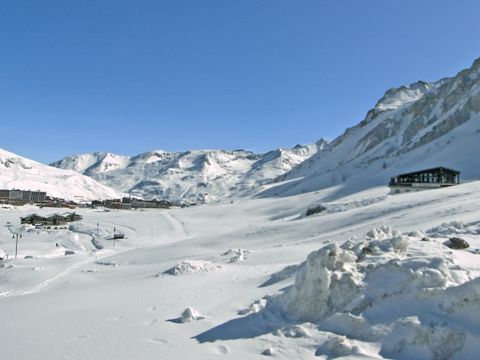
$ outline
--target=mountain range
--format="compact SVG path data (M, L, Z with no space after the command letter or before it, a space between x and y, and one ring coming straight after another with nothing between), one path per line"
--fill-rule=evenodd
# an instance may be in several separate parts
M178 202L202 203L225 199L252 196L285 196L320 190L329 191L332 198L377 186L385 187L390 177L403 172L438 166L450 167L459 170L464 181L479 178L480 172L476 155L480 140L480 58L469 68L452 77L433 82L420 81L406 86L389 89L360 122L332 141L320 140L314 144L283 148L260 154L245 150L199 150L180 152L152 151L133 156L126 156L99 152L69 156L46 166L2 150L0 154L0 186L46 190L54 196L85 199L119 197L125 193L149 199L157 198Z
M63 169L73 170L91 177L104 184L123 192L148 199L159 198L175 202L203 203L232 197L252 194L262 185L270 182L292 169L319 151L323 150L328 143L322 139L315 144L303 146L299 145L289 149L283 148L260 154L244 150L229 151L219 150L205 150L178 152L152 151L129 157L108 153L97 153L69 156L50 165Z

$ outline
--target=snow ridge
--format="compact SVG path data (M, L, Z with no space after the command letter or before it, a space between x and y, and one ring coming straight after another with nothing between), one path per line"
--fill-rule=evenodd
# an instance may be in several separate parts
M431 83L421 82L388 90L360 123L348 129L340 136L328 144L323 151L316 154L287 173L279 177L278 182L289 180L290 182L266 193L265 197L273 194L291 195L331 187L339 187L346 191L354 192L374 186L386 185L390 177L397 174L423 168L442 166L454 168L462 172L462 179L477 179L480 173L476 164L476 154L480 137L480 58L468 69L459 72L456 76ZM301 177L301 181L291 181Z
M121 191L145 198L161 198L176 202L203 203L235 196L242 196L251 194L260 186L269 182L293 168L326 146L326 141L322 139L315 144L303 146L298 145L290 149L286 148L281 148L262 154L258 154L244 150L227 151L221 150L204 150L180 152L151 151L130 157L106 153L95 153L70 156L51 164L59 168L73 170L92 177L98 181Z

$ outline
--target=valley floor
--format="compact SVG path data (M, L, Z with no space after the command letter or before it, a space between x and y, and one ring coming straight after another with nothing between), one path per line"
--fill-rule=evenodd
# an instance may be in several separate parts
M469 317L452 310L452 315L429 314L430 323L443 319L446 333L420 343L412 340L409 348L398 345L410 341L392 335L400 325L399 321L423 324L426 287L442 298L443 305L455 297L442 292L474 281L480 274L480 195L480 182L473 182L450 188L392 196L384 186L326 203L330 190L284 198L239 200L182 209L135 211L78 210L84 219L69 229L24 231L19 243L19 258L14 260L15 242L6 223L10 222L14 229L19 226L19 217L30 213L51 214L56 210L19 207L0 209L0 247L10 255L0 269L0 341L1 357L7 359L208 359L220 357L235 359L264 358L269 355L282 359L336 358L365 359L395 358L406 359L464 359L480 350L480 322L477 315ZM355 312L347 306L328 316L348 312L369 322L368 329L389 328L370 337L342 327L346 322L309 318L303 308L289 314L292 305L282 294L295 280L295 268L284 268L304 262L308 254L323 247L364 241L371 229L387 226L404 233L409 242L406 253L383 250L374 254L381 261L394 260L399 267L412 265L413 260L430 264L440 259L445 268L429 268L422 275L422 285L405 291L393 306L382 313L382 304ZM343 259L346 269L352 267L363 277L362 284L376 286L364 292L368 296L389 287L390 278L370 279L368 271ZM460 236L470 243L470 249L452 250L442 244L451 236ZM433 348L458 333L464 334L457 343L438 352ZM468 310L478 314L480 293L476 284ZM307 217L303 216L308 208L321 202L326 208L325 212ZM188 306L199 312L201 318L180 316ZM111 238L114 227L126 237L114 243ZM445 275L445 281L432 286L439 273ZM316 298L305 299L305 308L311 307ZM388 234L376 238L370 234L370 240L388 240ZM408 291L418 291L418 296L409 296ZM277 312L272 304L280 303ZM452 335L447 329L459 330ZM427 235L431 241L420 241Z

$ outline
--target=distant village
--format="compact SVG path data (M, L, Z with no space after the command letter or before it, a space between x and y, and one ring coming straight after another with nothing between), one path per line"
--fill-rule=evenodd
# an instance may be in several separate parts
M165 200L146 200L130 197L125 197L121 199L105 200L95 200L89 203L82 203L48 196L46 192L38 191L11 189L0 189L0 204L6 204L18 206L29 204L34 204L40 207L56 207L58 208L65 207L73 209L79 207L87 207L91 208L102 207L113 209L129 210L158 208L167 209L174 205L170 202Z

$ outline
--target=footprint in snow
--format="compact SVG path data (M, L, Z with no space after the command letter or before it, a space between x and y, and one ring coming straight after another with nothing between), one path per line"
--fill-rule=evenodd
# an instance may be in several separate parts
M224 346L218 346L216 349L216 353L221 354L219 355L224 355L229 353L229 351L228 347Z
M117 316L110 319L111 321L115 322L120 321L126 318L126 316L124 315L119 315L121 316Z
M157 323L158 323L158 319L154 319L150 320L144 321L143 325L146 327L149 327Z
M163 345L168 344L169 341L165 339L151 338L152 339L147 339L146 342L157 345Z

